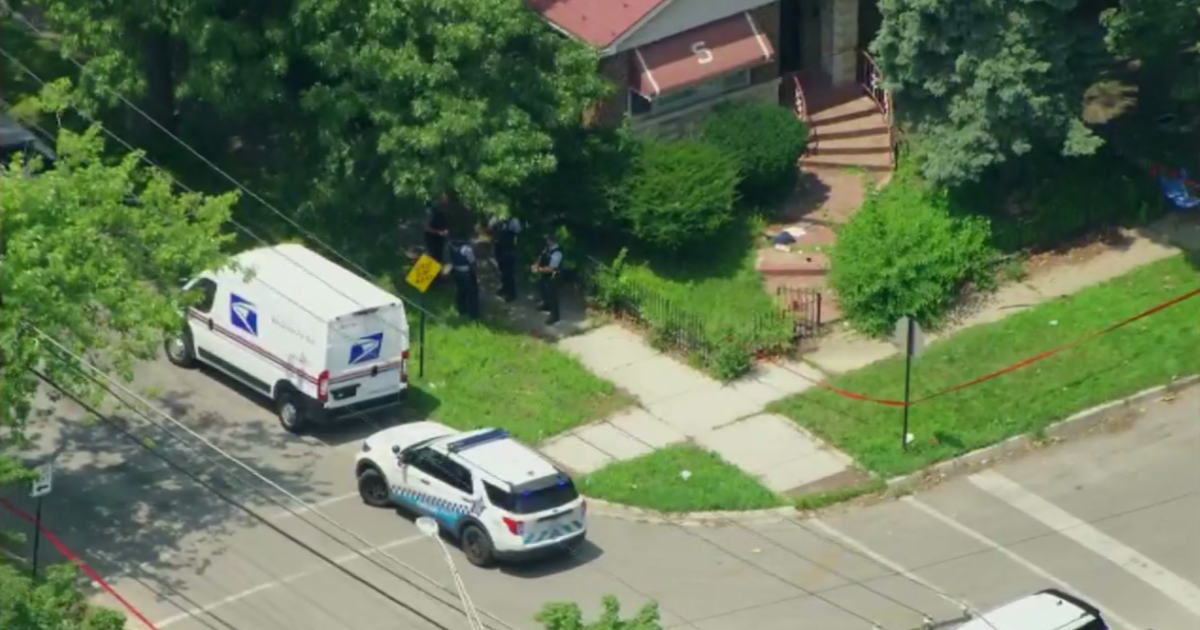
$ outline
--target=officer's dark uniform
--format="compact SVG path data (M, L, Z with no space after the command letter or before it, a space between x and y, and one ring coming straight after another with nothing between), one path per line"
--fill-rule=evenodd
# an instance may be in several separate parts
M545 325L551 325L559 322L560 316L558 285L563 256L562 250L556 242L547 239L547 245L540 256L535 266L539 276L539 285L542 303L538 309L549 313Z
M448 220L440 202L431 202L426 209L426 222L424 234L424 242L427 255L440 263L444 263L446 240L445 234L448 229Z
M491 231L493 236L494 256L500 275L501 287L496 294L506 301L513 301L517 298L516 281L516 250L517 238L521 229L521 223L516 218L494 218L491 222Z
M476 270L476 260L474 250L470 243L466 241L453 241L451 245L449 255L452 272L456 288L456 309L461 315L477 320L480 316L478 280Z

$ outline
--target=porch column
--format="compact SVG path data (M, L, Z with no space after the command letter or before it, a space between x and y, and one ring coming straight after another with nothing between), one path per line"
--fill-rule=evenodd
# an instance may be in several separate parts
M822 34L828 36L830 57L827 69L834 85L838 87L855 82L858 58L857 52L858 38L858 8L859 0L827 0L829 28Z

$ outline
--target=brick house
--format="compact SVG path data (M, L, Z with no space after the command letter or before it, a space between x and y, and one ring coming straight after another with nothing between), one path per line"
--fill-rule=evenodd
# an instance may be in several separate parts
M805 90L839 91L855 86L859 60L859 0L529 0L530 6L558 31L598 48L602 57L601 72L618 86L613 96L593 113L596 123L615 124L628 113L635 130L666 137L684 135L719 103L753 100L775 103L791 98L789 90L796 77L804 76Z

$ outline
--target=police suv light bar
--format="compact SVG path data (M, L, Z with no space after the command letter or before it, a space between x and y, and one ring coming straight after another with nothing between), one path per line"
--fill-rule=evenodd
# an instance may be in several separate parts
M476 435L465 438L448 444L446 449L452 453L457 453L470 448L484 444L509 438L509 433L502 429L491 429Z

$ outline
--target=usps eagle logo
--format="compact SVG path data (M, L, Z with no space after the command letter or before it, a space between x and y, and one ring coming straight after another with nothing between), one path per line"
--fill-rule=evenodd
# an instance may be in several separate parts
M374 361L379 359L381 351L383 332L360 337L351 347L350 351L349 362L352 365Z
M230 313L230 319L233 326L240 330L253 336L258 336L258 328L257 311L255 305L247 300L235 294L231 294Z

